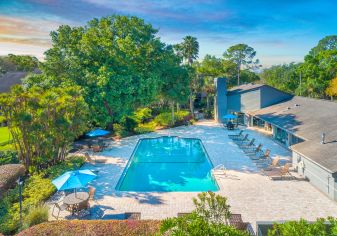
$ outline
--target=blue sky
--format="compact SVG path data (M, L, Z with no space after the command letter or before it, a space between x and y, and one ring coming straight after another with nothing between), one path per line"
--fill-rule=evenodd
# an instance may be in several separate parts
M150 23L159 30L159 35L165 43L178 43L186 35L191 35L198 38L200 45L200 59L206 54L216 55L220 57L229 46L238 43L246 43L256 49L257 56L265 67L275 64L302 61L306 53L322 38L327 35L337 34L337 1L331 0L281 0L277 1L267 0L163 0L75 0L0 0L0 55L11 53L18 54L32 54L42 59L44 51L50 47L49 31L57 29L60 24L67 24L75 26L84 24L90 19L113 14L135 15L144 18L146 22Z

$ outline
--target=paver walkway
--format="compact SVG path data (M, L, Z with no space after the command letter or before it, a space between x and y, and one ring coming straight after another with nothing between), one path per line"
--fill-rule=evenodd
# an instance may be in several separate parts
M141 212L142 219L161 219L174 216L179 212L190 212L193 208L192 198L198 193L188 192L144 193L115 191L115 187L126 164L139 138L167 135L175 135L183 137L192 137L201 139L214 165L223 164L231 167L228 177L216 177L221 190L216 193L227 197L233 213L242 213L243 220L251 222L254 228L256 221L269 221L305 218L312 221L318 217L337 216L337 203L328 198L309 183L304 181L273 181L259 172L250 160L228 137L228 131L212 121L204 121L192 126L180 127L172 129L159 131L154 133L129 137L113 143L111 150L104 151L100 154L108 158L108 163L101 165L86 164L83 168L87 168L99 171L99 177L90 184L97 188L96 198L100 206L93 205L92 210L96 214L92 214L91 218L106 219L122 218L124 212ZM278 155L285 159L290 159L291 153L286 149L277 144L269 138L254 131L247 130L251 135L255 137L258 143L263 143L265 148L271 149L272 156ZM59 216L68 217L62 212Z

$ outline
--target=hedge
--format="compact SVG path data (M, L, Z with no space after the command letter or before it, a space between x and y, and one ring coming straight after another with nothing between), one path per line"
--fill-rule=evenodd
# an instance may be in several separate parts
M25 173L25 168L23 165L19 164L9 164L5 165L1 165L0 168L0 199L4 193L10 188L14 186L15 186L16 181L19 177L24 175Z
M128 236L149 235L153 235L158 234L160 227L161 221L157 220L74 220L70 221L54 221L40 224L34 226L19 233L18 236L29 236L60 235L64 236L71 235L93 235L91 236L100 235Z

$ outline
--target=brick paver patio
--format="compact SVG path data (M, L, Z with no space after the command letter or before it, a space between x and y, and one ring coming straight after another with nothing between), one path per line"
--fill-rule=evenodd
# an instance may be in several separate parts
M192 198L198 194L193 192L140 193L134 192L116 192L115 187L126 164L139 138L166 135L175 135L183 137L192 137L201 139L214 165L226 164L226 157L232 156L230 166L234 167L229 171L227 176L217 177L217 181L220 187L218 194L228 197L232 212L242 214L243 220L251 222L254 228L256 221L266 221L296 219L302 218L313 220L318 217L337 216L337 203L331 200L307 182L293 180L273 181L255 169L254 164L244 154L228 137L228 131L212 121L204 121L192 126L180 127L168 130L163 130L149 134L129 137L112 143L112 148L101 153L109 161L105 164L95 165L87 164L82 169L98 170L98 178L90 184L97 188L96 198L99 205L93 203L90 218L103 219L111 219L122 218L124 212L141 212L141 219L161 219L174 216L179 212L188 212L193 210ZM269 138L254 131L245 131L257 139L256 143L263 143L264 147L271 149L272 156L280 156L284 159L290 159L291 153L286 149L277 144ZM63 211L60 216L69 218Z

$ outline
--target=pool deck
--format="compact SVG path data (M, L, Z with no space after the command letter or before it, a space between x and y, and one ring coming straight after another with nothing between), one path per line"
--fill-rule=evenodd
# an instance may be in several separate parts
M139 138L169 135L201 139L214 166L221 164L232 167L227 176L216 176L220 189L217 193L227 197L233 213L242 214L243 220L251 223L255 229L255 221L263 221L286 220L304 218L308 220L314 220L319 217L337 216L337 203L331 200L306 181L291 180L273 181L258 171L250 160L228 137L229 131L212 121L201 121L194 125L163 130L149 134L133 136L112 142L112 148L99 154L109 160L106 164L86 164L81 168L85 169L98 170L98 177L90 184L98 189L95 196L98 204L91 204L91 219L122 219L124 212L141 212L141 219L161 219L176 216L178 212L189 212L194 209L192 198L196 196L198 192L149 192L145 193L116 191L115 187ZM245 130L256 139L256 143L263 143L264 147L270 149L272 157L279 156L284 159L291 159L290 151L282 147L266 136L251 130ZM72 218L63 211L59 216L68 219ZM232 159L231 163L226 163L226 156L237 157ZM52 216L49 220L55 220ZM53 199L58 198L56 194Z

